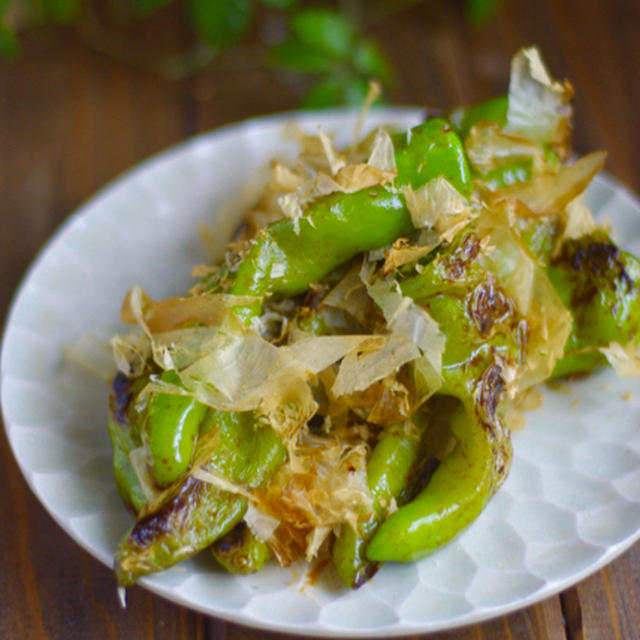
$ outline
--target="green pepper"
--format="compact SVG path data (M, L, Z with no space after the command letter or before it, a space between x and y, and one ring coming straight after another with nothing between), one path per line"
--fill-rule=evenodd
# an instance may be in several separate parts
M373 561L413 561L428 554L447 542L476 518L485 506L494 489L495 474L494 463L494 448L491 438L486 438L485 431L475 418L473 407L464 407L461 403L449 416L450 429L458 442L453 452L438 466L426 487L415 499L391 515L381 526L366 549L367 558Z
M125 503L134 513L138 513L146 502L146 497L130 459L131 451L144 445L149 474L158 488L167 487L184 475L190 464L200 425L208 408L192 398L152 392L143 407L136 406L138 396L150 379L146 375L132 381L119 372L115 377L112 385L108 426L112 443L114 475L119 492ZM160 376L163 381L179 384L179 379L175 372L167 371Z
M463 233L418 275L400 284L403 292L428 309L430 314L440 325L448 329L442 369L443 384L438 393L458 399L459 405L452 413L451 429L458 442L453 452L441 463L431 480L413 501L402 507L380 526L366 549L367 559L377 562L388 560L405 561L424 556L454 536L477 516L504 478L510 462L510 442L500 419L501 404L504 398L503 362L518 363L525 353L520 329L522 320L515 306L498 284L477 262L481 241L471 229Z
M386 511L394 501L403 504L403 494L416 474L420 465L419 457L424 429L416 426L407 429L404 425L398 424L385 431L372 452L367 465L367 480L373 506L373 514L365 521L360 523L357 531L349 524L344 525L334 543L332 552L334 564L339 575L348 587L357 588L369 580L377 569L378 565L368 560L365 553L367 545L382 521Z
M136 515L146 503L147 499L130 459L130 453L141 445L139 430L136 424L140 419L132 401L140 390L146 383L146 379L131 380L119 372L114 378L111 389L109 401L108 430L112 445L113 455L113 471L117 489L126 506Z
M499 96L466 109L459 111L457 126L458 133L463 140L467 137L473 126L481 122L492 123L496 123L501 130L507 124L508 96Z
M480 177L486 186L492 190L496 190L516 183L528 181L532 176L532 169L533 163L531 159L524 159L526 160L517 161L501 167L492 170L485 174L474 175L474 177Z
M451 115L456 131L465 144L473 127L482 124L495 124L499 130L503 130L507 124L508 106L508 96L500 96L467 108L457 108ZM533 163L532 158L524 158L514 158L512 162L497 167L485 173L476 172L472 166L472 177L479 180L487 187L493 191L516 183L528 181L533 175ZM542 144L539 148L548 171L557 171L562 165L559 156L553 148L546 144Z
M550 280L572 317L572 329L566 343L564 356L557 362L553 372L555 378L584 373L607 364L607 360L599 350L614 341L624 346L630 342L640 343L640 261L634 256L619 249L604 231L598 230L576 239L564 240L556 256L552 253L561 227L557 217L518 219L521 236L532 253L545 268Z
M150 475L160 488L167 487L184 475L190 465L201 422L207 410L206 406L191 397L164 393L151 393L149 399L143 431ZM164 382L180 385L180 380L175 371L165 371L159 378Z
M210 455L208 465L235 482L243 484L251 488L262 487L275 471L286 459L286 450L280 438L269 425L259 425L253 412L224 412L211 409L206 420L205 431L214 429L219 437L219 443Z
M227 534L219 538L212 544L211 548L214 558L225 568L232 573L245 575L259 571L272 557L272 553L268 545L254 534L245 522L241 521Z
M317 282L335 268L361 252L384 246L411 232L413 227L404 197L394 189L409 184L415 189L441 174L463 193L468 194L470 186L469 170L461 141L445 120L433 119L413 128L410 137L405 134L394 134L396 163L398 171L393 188L373 187L349 194L335 193L321 198L307 208L303 217L297 221L283 220L272 224L259 234L249 253L239 267L231 290L233 294L263 296L269 294L293 295L306 291L311 283ZM236 312L246 322L260 313L261 303L245 307L236 307Z
M120 586L131 586L140 577L166 568L194 555L211 544L214 540L228 532L242 517L246 509L246 499L223 491L189 474L170 493L159 508L139 519L121 541L115 554L114 569Z
M440 118L433 118L411 129L408 141L406 134L394 134L393 138L396 164L398 173L393 186L409 185L416 190L436 177L443 176L463 195L470 195L470 174L467 160L461 140L449 122Z
M603 231L597 231L577 239L564 241L558 256L552 260L548 268L549 278L573 317L572 331L565 346L565 355L556 365L553 375L557 377L584 372L607 363L606 359L597 349L615 342L624 346L631 342L640 344L640 260L632 255L619 249Z
M215 485L188 474L168 491L160 505L139 519L121 541L115 556L115 570L120 585L128 586L141 576L164 569L186 558L191 557L231 530L240 520L246 511L247 503L246 497L221 490ZM200 451L207 453L208 467L235 483L253 487L264 486L286 457L286 451L280 439L270 427L257 425L251 413L228 413L211 410L205 418L202 436L198 444Z

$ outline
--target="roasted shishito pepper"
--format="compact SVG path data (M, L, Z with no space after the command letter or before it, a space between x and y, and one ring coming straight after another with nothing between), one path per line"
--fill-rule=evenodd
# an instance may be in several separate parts
M121 584L130 586L138 577L163 569L191 556L231 531L246 512L247 498L223 490L192 475L187 475L162 495L139 512L137 521L120 545L115 560L116 573ZM256 425L252 414L208 410L201 426L201 448L206 454L207 465L233 482L243 483L249 488L261 487L265 484L285 459L286 452L280 440L270 427Z
M506 386L504 370L526 359L526 320L518 313L516 305L499 284L478 262L481 249L479 236L469 228L429 263L421 273L401 283L402 292L429 310L431 317L448 328L442 367L443 382L426 415L416 418L416 422L434 420L429 414L445 415L457 443L452 453L439 464L424 487L416 493L411 474L420 458L424 427L417 432L386 432L374 450L368 468L369 482L377 507L373 516L360 526L359 533L347 526L335 543L333 552L336 568L347 585L357 587L372 575L378 562L416 560L448 541L477 516L507 475L511 456L511 447L507 431L500 414ZM383 504L388 504L392 496L401 507L385 520Z
M112 389L109 424L117 488L138 519L117 550L114 567L122 586L210 547L220 564L239 574L257 570L272 556L288 558L277 532L297 530L313 553L333 528L333 563L346 585L357 588L373 575L381 561L415 561L449 541L476 518L508 474L511 453L507 410L523 391L547 378L589 371L624 353L633 359L640 345L640 261L617 248L603 230L586 223L578 230L567 209L604 161L596 156L567 170L570 87L551 82L534 50L526 50L514 58L511 94L445 118L433 118L405 133L390 136L381 176L361 187L338 185L343 161L322 140L335 187L308 200L297 217L280 219L258 230L240 250L233 247L224 265L201 283L193 296L221 296L227 312L176 313L164 324L143 308L133 314L145 333L147 361L133 373L116 375ZM234 357L245 358L240 374L251 378L254 352L270 360L267 377L289 371L302 389L269 387L282 398L278 407L251 398L252 380L238 380L221 391L207 377L208 343L225 354L210 361L234 374ZM357 487L358 508L313 505L312 496L340 491L326 479L342 465L345 484L364 471ZM360 358L369 368L364 386L337 384L348 361ZM314 343L329 354L286 365L278 354L285 352L295 360L300 345ZM249 503L271 522L267 532L247 516ZM372 290L379 285L399 303L390 311ZM410 307L416 324L398 328L398 314ZM374 358L377 349L398 360L390 370ZM321 464L313 455L333 446L340 453ZM372 153L367 166L351 167L351 176L376 168ZM348 281L337 304L332 287ZM418 361L426 365L423 382L416 382ZM433 350L425 342L424 331L442 346ZM139 343L129 350L140 355ZM156 332L166 338L155 344Z
M400 189L406 184L416 189L437 176L443 176L462 192L467 193L470 187L470 174L462 143L447 121L437 118L414 127L409 133L392 135L397 175L390 188L378 186L360 190L351 194L337 193L326 196L311 204L297 223L287 220L276 222L260 232L247 255L238 268L231 290L235 295L295 295L308 290L310 284L318 282L332 270L364 251L380 248L411 232L413 227L410 215ZM261 305L257 304L247 307L239 307L235 310L242 319L247 320L260 313Z
M572 331L565 346L565 355L557 364L554 371L556 377L582 373L607 364L606 358L600 350L614 343L621 345L640 344L640 260L617 247L604 231L597 231L563 243L559 254L552 259L548 268L549 277L567 307L571 310L573 319Z

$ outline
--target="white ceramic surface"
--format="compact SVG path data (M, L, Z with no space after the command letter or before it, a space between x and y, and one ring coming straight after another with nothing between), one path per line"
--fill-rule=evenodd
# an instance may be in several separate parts
M356 118L351 112L333 112L321 114L289 114L244 122L194 139L152 159L118 179L71 216L43 250L28 273L14 301L5 331L0 372L2 409L9 441L28 484L58 523L85 549L109 566L118 539L131 523L113 485L105 413L108 392L104 384L64 361L61 348L88 332L104 340L121 327L118 320L120 301L131 283L142 284L154 298L182 293L190 282L190 267L206 258L196 230L201 223L217 223L219 229L231 229L228 200L241 198L245 184L273 155L294 154L296 146L283 137L284 123L294 121L313 132L320 118L326 131L341 131L343 143L349 139ZM355 592L342 588L329 570L312 586L299 566L288 571L271 566L251 577L235 577L218 570L207 554L141 582L160 595L206 613L248 625L300 634L385 636L449 628L493 617L532 603L561 590L612 560L640 536L640 386L637 379L620 381L611 371L603 371L562 391L545 390L543 407L529 415L526 430L513 434L515 454L509 479L477 521L445 549L418 563L383 567L371 582ZM609 215L617 239L627 248L640 254L640 203L614 180L600 175L589 189L588 199L598 216ZM366 127L389 121L404 126L420 121L419 110L397 109L374 113ZM218 231L217 240L222 244L227 232Z

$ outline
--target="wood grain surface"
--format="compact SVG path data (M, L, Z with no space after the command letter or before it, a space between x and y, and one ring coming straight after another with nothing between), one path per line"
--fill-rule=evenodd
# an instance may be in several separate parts
M90 48L70 30L55 34L42 33L25 37L23 55L14 63L0 65L0 308L4 319L16 287L40 247L65 217L106 182L144 158L198 132L247 117L294 108L300 96L290 80L258 68L222 69L188 80L169 82ZM470 27L462 18L461 1L435 1L416 5L371 28L398 70L398 82L392 98L395 104L451 106L487 98L506 90L509 58L521 46L538 43L555 77L569 77L576 90L575 145L578 151L607 148L609 170L636 191L640 191L640 2L636 0L549 0L536 3L519 0L505 0L495 20L481 29ZM80 548L55 524L24 483L2 430L0 437L0 638L9 640L178 639L225 640L290 637L254 630L203 616L168 602L140 588L130 589L126 611L118 607L113 573ZM640 545L635 545L610 565L566 591L527 609L476 626L428 636L434 639L501 639L600 640L640 637ZM178 44L187 37L168 14L135 35L150 46L167 39Z

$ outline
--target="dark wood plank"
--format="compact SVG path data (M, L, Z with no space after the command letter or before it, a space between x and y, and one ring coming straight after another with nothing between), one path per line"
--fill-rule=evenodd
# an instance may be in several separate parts
M636 545L625 554L602 570L582 582L572 589L575 594L574 598L579 603L582 628L582 635L573 636L590 640L614 640L639 637L638 621L640 614L640 581L638 570L640 563L640 548Z

